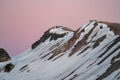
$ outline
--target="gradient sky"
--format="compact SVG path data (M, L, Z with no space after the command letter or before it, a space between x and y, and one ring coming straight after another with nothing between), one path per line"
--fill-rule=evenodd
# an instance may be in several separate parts
M105 21L116 22L120 23L120 0L0 0L0 48L5 48L10 55L15 55L25 51L27 49L37 40L38 40L43 33L48 29L53 26L65 26L75 30L77 29L83 24L87 22L92 19L102 20Z

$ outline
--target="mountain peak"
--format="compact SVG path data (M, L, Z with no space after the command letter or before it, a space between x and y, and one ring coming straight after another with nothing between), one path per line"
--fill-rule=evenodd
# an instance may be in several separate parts
M44 42L48 39L50 40L48 41L56 40L60 38L62 38L70 33L74 32L74 31L68 28L61 26L56 26L54 27L49 29L45 32L41 38L32 45L32 49L36 48L40 43Z
M103 21L98 21L99 23L103 23L107 25L109 26L107 27L111 28L109 29L115 33L115 35L120 35L120 23L116 23Z
M52 33L61 34L67 33L74 30L69 29L69 28L61 26L56 26L54 27L49 29L49 33Z
M116 36L117 35L120 35L120 23L116 23L104 21L91 20L89 20L90 24L91 22L95 22L96 25L100 24L103 23L101 24L106 24L109 29L110 27L110 30L114 32ZM103 27L104 27L104 26L103 25ZM101 26L101 28L102 28L102 27Z
M2 71L1 72L0 79L3 80L54 80L120 80L120 29L120 25L117 23L103 22L105 21L90 20L90 22L86 24L81 27L76 31L71 30L65 27L60 26L56 26L47 30L41 38L32 45L32 49L30 49L23 53L18 56L14 59L18 59L15 63L15 68L11 67L14 65L9 64L5 66L6 70ZM8 74L4 74L7 70ZM13 77L11 76L16 75Z

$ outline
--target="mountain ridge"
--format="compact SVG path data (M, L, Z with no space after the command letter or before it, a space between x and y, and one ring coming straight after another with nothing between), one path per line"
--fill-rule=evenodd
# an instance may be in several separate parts
M7 73L2 70L1 72L0 70L0 80L51 80L119 80L120 78L120 24L118 23L114 23L102 21L91 20L86 24L81 27L75 31L62 26L58 26L48 29L39 40L32 44L31 48L26 51L23 53L15 57L12 61L8 62L8 63L12 62L15 66L14 67L11 71ZM14 76L14 77L11 76L15 75Z

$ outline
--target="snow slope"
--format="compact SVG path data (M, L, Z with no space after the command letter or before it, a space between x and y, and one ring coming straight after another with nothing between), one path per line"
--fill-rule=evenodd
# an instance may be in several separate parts
M77 31L73 31L60 26L49 29L36 43L35 41L35 46L33 49L31 48L27 50L23 53L13 58L12 61L4 63L0 63L0 68L3 70L0 70L0 80L120 80L120 24L115 23L111 23L93 20L79 28ZM4 66L8 63L12 63L16 66L9 72L4 72ZM46 37L46 35L50 35Z

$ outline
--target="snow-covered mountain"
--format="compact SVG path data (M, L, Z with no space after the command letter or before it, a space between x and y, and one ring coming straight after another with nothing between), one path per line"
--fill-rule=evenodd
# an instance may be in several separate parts
M14 57L13 57L11 61L3 62L0 63L0 80L120 80L120 24L116 23L112 23L100 21L93 20L88 23L82 26L76 31L71 30L65 27L59 26L54 27L45 32L43 36L31 46L31 48L27 50L23 53ZM11 65L10 64L14 64L14 67ZM8 70L10 71L6 71L6 69Z

